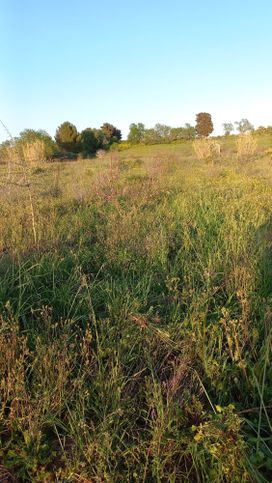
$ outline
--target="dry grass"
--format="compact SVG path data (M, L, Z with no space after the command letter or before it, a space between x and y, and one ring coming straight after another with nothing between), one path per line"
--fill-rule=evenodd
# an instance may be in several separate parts
M193 142L193 148L197 157L197 159L202 160L210 160L214 161L220 157L220 144L214 140L212 139L206 138L202 138L204 139L198 139Z
M24 143L22 147L22 149L23 157L26 163L32 167L36 167L38 163L45 161L45 145L43 141L41 140L36 140L36 141L29 143Z
M192 156L187 143L183 152L181 146L169 147L169 152L150 147L126 152L108 154L102 159L52 164L46 163L30 169L31 191L35 205L35 223L38 242L34 244L28 189L15 183L1 197L0 254L0 455L3 475L27 482L80 481L130 482L189 481L234 482L269 481L272 446L271 431L271 271L272 167L268 157L237 164L237 156L208 167Z
M243 158L252 156L256 153L257 147L257 139L252 134L248 133L248 134L241 135L237 137L236 145L238 158Z

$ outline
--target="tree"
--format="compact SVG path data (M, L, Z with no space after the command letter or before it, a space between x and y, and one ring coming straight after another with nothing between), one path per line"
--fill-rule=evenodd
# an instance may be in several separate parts
M171 128L170 135L170 142L181 140L183 139L183 130L185 130L181 127L177 127L175 128Z
M153 128L149 128L151 129L145 129L145 131L143 141L144 144L154 144L158 141L155 140L157 139L155 129Z
M237 129L240 134L243 134L247 132L251 132L254 131L254 127L253 124L250 123L248 119L244 118L239 121L240 122L235 122L236 126L237 124Z
M129 127L128 141L133 144L138 144L143 142L146 129L145 130L145 125L142 123L131 123Z
M195 138L196 136L196 132L195 127L192 126L188 123L186 123L184 127L181 127L171 128L170 135L170 142L175 141L190 140Z
M233 130L234 132L234 127L232 123L224 123L222 124L225 136L231 135L230 134Z
M101 149L105 149L108 145L108 141L102 129L93 128L93 132L95 139L95 146L96 150Z
M105 123L101 126L101 130L103 133L107 142L109 145L113 143L114 142L118 142L120 141L122 137L121 130L117 129L116 127L109 123Z
M61 124L56 130L55 139L58 145L63 151L67 152L76 153L80 152L81 148L80 135L77 130L76 126L71 123L67 121Z
M267 133L267 128L263 126L259 126L255 131L255 134L262 135Z
M154 128L155 136L155 142L160 143L166 143L170 141L170 139L171 127L168 126L163 124L157 123Z
M196 127L195 125L196 132L199 137L208 137L213 131L213 125L210 113L202 112L196 115Z
M196 135L196 131L195 127L190 125L189 123L185 123L185 125L183 129L183 139L192 140L190 139L195 139Z
M81 148L82 152L86 155L93 154L100 146L97 140L97 138L93 129L91 128L86 128L81 132L80 136Z

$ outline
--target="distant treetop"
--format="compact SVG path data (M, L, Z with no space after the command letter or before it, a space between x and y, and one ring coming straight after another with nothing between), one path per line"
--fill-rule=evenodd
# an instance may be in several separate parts
M111 144L114 142L116 142L120 141L122 137L121 130L117 129L116 127L109 123L104 123L100 128L104 135L108 143Z
M195 125L196 132L199 137L207 137L212 133L214 128L213 127L212 119L210 114L205 112L201 112L196 115L196 127Z
M75 125L67 121L59 126L56 131L55 138L58 145L63 151L67 152L78 153L80 150L80 136Z
M237 127L238 132L241 134L243 134L247 132L251 132L254 131L254 127L252 123L250 123L248 119L244 118L238 122L236 121L235 123Z
M229 123L231 122L227 123L223 123L223 127L224 133L226 136L230 135L232 131L233 132L234 131L234 127L233 123Z

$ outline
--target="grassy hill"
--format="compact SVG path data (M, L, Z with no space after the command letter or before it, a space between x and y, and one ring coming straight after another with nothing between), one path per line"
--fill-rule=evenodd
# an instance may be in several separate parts
M271 139L259 136L257 154L251 159L236 159L234 136L222 140L222 159L212 165L196 159L191 143L136 147L107 155L102 159L40 164L29 169L25 179L18 167L1 165L0 224L0 472L16 476L19 481L52 482L167 482L196 481L223 482L272 481L272 412L271 326L272 302L272 186Z

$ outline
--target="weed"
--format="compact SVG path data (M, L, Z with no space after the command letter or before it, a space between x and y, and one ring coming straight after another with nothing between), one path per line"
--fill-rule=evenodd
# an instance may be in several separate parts
M266 157L237 164L233 138L222 141L229 158L208 167L194 158L192 144L134 147L121 152L104 153L101 159L73 161L27 168L33 204L37 244L34 239L28 191L18 184L17 161L9 167L4 163L0 199L0 314L0 476L11 481L98 481L121 482L198 481L225 482L270 481L272 452L271 423L271 256L272 182L271 163ZM260 136L258 149L268 148Z

